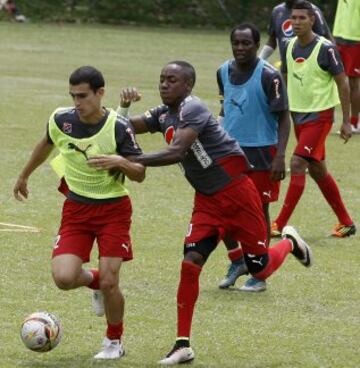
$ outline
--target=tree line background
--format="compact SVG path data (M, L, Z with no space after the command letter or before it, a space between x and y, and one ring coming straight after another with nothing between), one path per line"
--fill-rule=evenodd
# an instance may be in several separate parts
M130 0L126 1L120 0L16 0L17 4L21 11L29 18L35 21L82 22L93 22L111 24L131 24L165 26L170 25L182 27L200 27L219 28L230 27L243 21L253 21L261 30L265 30L269 20L271 9L281 1L273 0ZM322 9L330 25L333 21L337 0L313 0L312 2Z

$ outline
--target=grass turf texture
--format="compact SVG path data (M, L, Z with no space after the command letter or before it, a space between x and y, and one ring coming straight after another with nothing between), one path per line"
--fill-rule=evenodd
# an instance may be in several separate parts
M1 311L0 334L0 367L116 367L157 367L156 363L173 345L176 329L176 295L183 240L192 207L192 191L176 166L147 170L147 180L142 184L129 183L134 209L132 234L136 259L122 266L121 282L126 298L126 328L124 338L127 354L120 362L94 362L91 357L99 350L105 327L103 318L95 318L90 309L90 291L85 288L67 292L60 291L53 284L50 272L51 245L58 227L62 198L56 191L57 179L46 163L29 179L30 197L26 204L18 203L11 197L13 184L36 142L44 132L47 118L55 107L72 105L68 93L68 76L76 67L86 64L94 65L103 71L107 83L105 105L115 107L120 88L134 84L142 91L143 99L132 108L132 113L142 113L147 107L159 104L157 85L161 66L173 59L186 59L197 68L198 80L194 93L204 99L215 114L219 111L215 70L231 54L227 32L207 32L137 28L16 24L0 23L1 42L0 63L1 185L0 189L1 211L0 222L12 223L40 227L41 233L0 232L0 305ZM227 266L226 252L222 243L210 258L201 276L201 291L194 319L192 344L197 356L192 367L294 368L299 367L358 367L360 334L359 250L357 237L340 240L327 237L336 219L314 184L308 177L306 191L291 220L313 247L316 262L313 268L305 269L290 256L284 267L268 281L268 290L258 295L218 290L217 286ZM346 146L332 133L327 144L329 167L341 187L344 200L353 216L357 219L360 197L358 156L360 140L356 135ZM37 309L55 313L62 321L64 333L62 343L53 351L46 354L33 353L25 348L19 339L19 328L24 317ZM138 137L145 152L162 147L164 143L160 135ZM271 208L273 217L278 213L281 200ZM289 158L294 145L293 132L287 157ZM287 178L282 187L282 200L288 184ZM96 265L95 252L91 264Z

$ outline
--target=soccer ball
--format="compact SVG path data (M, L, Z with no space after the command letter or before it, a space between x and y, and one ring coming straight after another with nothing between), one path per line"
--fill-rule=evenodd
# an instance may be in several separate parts
M60 322L55 315L47 312L38 312L28 315L22 324L20 335L25 346L31 350L38 352L46 352L51 350L59 344L62 334L62 330Z

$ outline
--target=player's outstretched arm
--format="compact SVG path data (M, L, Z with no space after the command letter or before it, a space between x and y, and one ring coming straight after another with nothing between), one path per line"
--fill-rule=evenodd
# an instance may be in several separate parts
M148 132L147 126L142 116L141 115L137 116L137 115L129 117L129 109L132 103L141 100L141 95L138 90L134 87L127 87L122 90L120 94L120 102L117 111L118 114L129 119L133 126L136 134L140 134Z
M341 104L343 118L342 119L342 124L340 130L340 137L345 140L345 144L351 137L352 133L350 121L350 89L348 80L344 72L334 75L334 79L337 85L340 100Z
M164 166L169 165L183 161L188 150L192 145L198 137L198 133L190 127L183 128L178 128L174 137L174 140L164 149L157 152L144 154L134 157L134 160L146 166Z
M16 199L20 201L24 198L28 198L28 194L29 192L27 186L28 179L34 170L44 162L52 151L54 146L48 142L46 134L38 143L34 149L29 160L21 172L14 187L13 192Z
M145 168L142 164L131 161L124 157L120 155L97 155L89 158L88 163L89 166L101 170L119 170L132 181L141 182L145 179ZM136 156L133 157L136 158Z

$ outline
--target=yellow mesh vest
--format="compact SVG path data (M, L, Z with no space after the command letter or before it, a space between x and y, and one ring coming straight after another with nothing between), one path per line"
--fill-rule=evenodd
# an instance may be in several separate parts
M316 45L308 59L300 63L295 62L292 56L292 51L297 38L296 36L289 43L286 54L287 66L288 73L287 76L287 83L290 111L297 112L316 112L325 110L333 107L340 103L336 84L332 75L326 71L322 70L318 64L317 60L322 42L329 42L322 37Z
M341 37L347 40L360 41L360 0L338 0L336 15L334 23L333 35L337 37Z
M70 190L75 193L82 196L95 199L102 199L118 197L128 195L128 191L121 181L114 176L110 175L108 171L98 170L91 168L87 165L87 158L101 154L117 154L116 149L115 126L117 115L112 109L102 129L95 135L87 138L77 139L63 133L56 124L54 118L57 112L62 110L61 108L56 110L51 116L49 122L49 134L54 144L60 151L60 157L55 158L55 166L59 168L59 174L63 174Z

